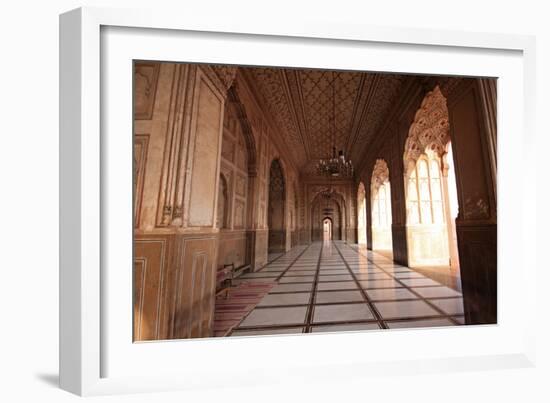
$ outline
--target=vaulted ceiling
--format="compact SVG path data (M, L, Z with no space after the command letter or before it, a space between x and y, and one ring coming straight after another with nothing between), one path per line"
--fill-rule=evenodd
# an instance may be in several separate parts
M333 144L337 150L342 149L357 167L369 143L380 129L393 103L395 103L404 80L402 75L305 69L259 68L242 68L245 76L273 117L275 123L289 148L298 167L306 173L313 173L316 160L330 156Z

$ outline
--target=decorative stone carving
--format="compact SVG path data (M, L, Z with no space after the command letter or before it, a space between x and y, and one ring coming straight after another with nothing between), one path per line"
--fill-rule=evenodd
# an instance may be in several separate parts
M235 228L242 228L244 225L244 204L241 200L236 200L235 203L234 220L234 224Z
M234 86L228 89L228 109L232 112L232 117L237 122L238 130L242 135L239 143L242 149L242 158L239 159L239 163L243 169L247 167L249 176L257 176L257 168L256 164L257 156L256 139L252 128L250 119L244 106L240 100L239 95Z
M278 160L274 160L270 172L270 180L269 185L270 195L277 195L282 198L284 198L285 188L285 182L283 174L279 164Z
M281 133L295 163L301 170L313 164L315 160L326 157L335 140L337 148L348 150L356 166L364 149L381 127L385 116L395 99L404 79L397 75L354 72L334 72L323 70L300 70L269 68L250 69L246 74L262 96L268 109ZM335 112L333 113L332 85L334 79L334 100ZM334 114L334 127L331 120Z
M171 219L172 207L168 205L165 205L163 209L163 211L161 223L163 225L167 225L170 223Z
M177 205L174 209L173 219L181 219L183 216L183 206L179 205Z
M377 159L373 170L371 182L371 194L374 195L380 187L382 185L389 180L389 169L387 163L382 159Z
M160 63L150 63L140 62L135 64L134 69L134 83L135 87L134 116L136 120L148 120L152 119L154 105L159 72L160 68Z
M309 185L308 188L308 194L310 203L321 193L326 192L329 190L329 186L325 185ZM339 195L344 198L345 193L346 195L346 190L345 186L332 184L330 187L330 190L334 193Z
M301 90L305 124L308 130L307 139L310 159L317 159L330 157L327 153L331 150L333 142L340 148L344 148L346 141L349 136L355 113L354 106L360 86L362 73L348 72L337 72L322 70L301 70L296 73ZM331 121L334 115L334 125ZM333 98L333 85L334 87L334 101Z
M227 92L233 83L237 71L237 67L220 65L198 65L208 77L212 83L219 91L224 97L227 96Z
M403 75L383 74L365 74L365 86L361 93L362 97L357 100L357 115L354 120L354 125L351 133L353 137L348 146L349 153L354 165L358 167L369 146L376 136L382 135L380 132L387 119L387 115L398 98L403 83L405 79ZM375 76L371 83L368 81L367 76Z
M189 111L190 105L190 95L187 91L188 83L196 78L191 78L190 67L182 64L169 65L170 71L173 75L170 91L169 105L167 105L168 117L166 121L166 137L162 167L162 174L160 186L159 202L156 226L178 226L182 225L183 184L182 177L177 174L185 163L186 148L184 118L185 112ZM175 206L179 206L177 210L181 214L177 217L172 215L176 210Z
M246 178L241 175L237 175L236 178L236 183L235 190L237 195L243 197L245 197L246 193Z
M439 87L444 97L448 99L464 80L463 78L457 77L442 77L438 79L439 83Z
M484 219L489 218L489 207L487 201L480 195L476 195L478 196L466 198L465 202L464 211L464 218L468 220L469 219Z
M226 91L230 88L234 81L237 73L237 67L233 66L215 65L217 66L212 66L212 70L213 69L224 86Z
M134 135L134 175L133 179L134 189L134 226L139 228L139 213L141 209L141 203L143 196L143 191L145 172L149 141L149 135Z
M450 133L448 113L446 99L441 92L438 86L435 89L427 94L422 102L421 106L415 115L415 118L409 130L409 134L405 144L404 161L406 167L409 161L415 161L424 153L429 149L441 157L446 151L446 146L450 139Z
M223 139L222 146L221 154L223 158L231 162L235 161L234 160L235 150L235 145L232 139L228 136L224 135Z
M243 144L240 141L238 145L237 143L237 147L235 159L235 165L240 169L244 171L246 170L247 166L246 149Z
M293 116L293 110L285 91L284 83L281 69L273 68L256 68L250 70L250 75L255 86L261 93L266 102L267 112L272 114L276 126L280 129L284 139L289 146L289 150L296 163L307 159L304 149L304 145L301 138L297 124Z

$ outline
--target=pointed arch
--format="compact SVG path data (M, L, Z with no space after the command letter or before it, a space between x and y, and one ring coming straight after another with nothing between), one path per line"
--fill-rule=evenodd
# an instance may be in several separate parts
M371 218L372 244L373 250L377 250L392 251L392 217L390 179L389 169L385 160L381 159L377 159L374 166L371 181Z
M232 103L235 107L237 116L239 119L248 153L248 172L249 176L256 176L257 172L257 159L255 139L244 105L240 101L236 87L233 84L228 90L228 101Z
M220 172L223 176L218 187L218 209L217 214L218 228L226 230L221 234L218 252L218 265L232 263L238 266L245 264L252 264L254 260L253 236L248 235L255 227L256 205L255 201L258 190L256 183L256 152L255 139L244 107L233 84L227 91L227 96L224 106L223 135L221 145L221 151Z
M416 113L414 120L410 127L407 139L405 143L404 157L404 166L408 167L411 162L416 162L420 156L428 150L442 157L446 152L447 145L450 140L450 134L449 119L446 99L437 85L434 90L428 93L423 100L420 107Z
M407 240L410 266L416 267L427 266L446 266L457 264L456 241L455 231L450 211L447 153L451 148L449 117L446 99L437 85L433 91L428 92L422 102L409 129L403 156L405 171L405 187L407 230ZM456 187L453 177L452 186Z
M332 222L331 228L333 240L344 240L346 237L346 205L344 196L336 191L329 192L327 191L319 191L313 198L310 203L310 211L311 237L312 241L319 241L323 240L323 220L327 217L331 218Z

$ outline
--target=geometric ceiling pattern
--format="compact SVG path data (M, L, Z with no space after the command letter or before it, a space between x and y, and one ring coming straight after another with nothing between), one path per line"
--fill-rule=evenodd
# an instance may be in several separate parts
M403 75L307 69L273 68L246 67L241 69L248 80L264 101L292 153L293 158L300 169L306 172L311 171L319 159L330 157L333 145L338 150L343 150L357 167L361 156L372 139L380 128L391 106L396 100L404 80Z

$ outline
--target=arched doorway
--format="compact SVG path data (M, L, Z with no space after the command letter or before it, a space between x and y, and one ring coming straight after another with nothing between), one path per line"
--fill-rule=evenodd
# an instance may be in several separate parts
M327 217L326 216L323 220L323 241L331 241L332 239L332 222L331 218Z
M458 212L458 204L454 168L450 138L448 112L445 98L438 87L426 95L409 130L404 152L405 182L407 210L407 239L410 267L442 266L458 268L458 258L455 226L454 221Z
M346 222L345 203L342 195L336 192L331 192L327 190L319 193L314 198L311 203L311 214L310 218L311 226L311 241L322 241L324 236L324 218L330 218L331 222L331 240L344 240L346 232Z
M272 163L270 169L269 189L268 210L268 226L269 230L268 243L268 252L271 253L285 252L286 246L285 210L286 192L285 180L280 160L276 159Z
M378 159L375 164L373 171L371 182L371 217L372 239L372 249L377 251L392 253L392 231L391 227L392 221L391 194L389 176L389 169L387 163L382 159Z
M358 240L358 244L363 244L364 246L367 242L367 223L366 202L365 195L366 193L364 183L360 181L357 194L357 203L358 215L357 220Z
M237 267L247 264L255 264L255 256L254 237L247 235L254 227L254 215L255 207L254 202L256 161L254 139L243 107L238 98L235 88L231 87L228 91L228 98L224 105L223 124L223 132L220 156L220 172L217 201L218 199L216 222L220 230L217 257L217 265L233 264Z

